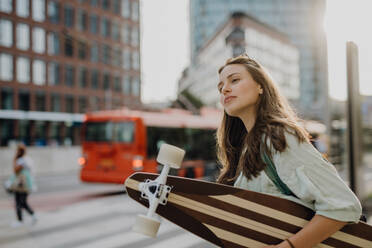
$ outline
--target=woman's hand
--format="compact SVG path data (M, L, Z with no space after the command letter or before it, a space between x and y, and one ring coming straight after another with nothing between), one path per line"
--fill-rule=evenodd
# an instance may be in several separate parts
M289 244L288 245L287 241L284 240L284 241L279 244L275 245L271 245L263 247L264 248L291 248Z

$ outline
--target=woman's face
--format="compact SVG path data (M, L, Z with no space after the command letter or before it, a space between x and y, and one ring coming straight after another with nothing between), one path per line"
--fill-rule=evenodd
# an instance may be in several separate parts
M227 114L231 116L238 117L242 116L246 113L253 113L250 111L256 111L256 105L260 94L262 94L262 89L260 85L254 81L251 75L243 65L237 64L231 64L233 65L228 65L223 69L219 75L220 81L218 88L220 92L220 101L224 108Z

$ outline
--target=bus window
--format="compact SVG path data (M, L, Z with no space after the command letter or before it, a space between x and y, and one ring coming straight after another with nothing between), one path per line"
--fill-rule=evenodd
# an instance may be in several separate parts
M117 122L119 123L115 123L114 133L113 140L117 142L132 143L134 138L134 123L132 122Z
M111 122L88 122L87 124L86 122L85 140L87 141L106 142L110 142L112 139L112 132L113 126Z
M133 142L134 136L134 122L88 122L86 125L86 132L85 139L86 141L105 142L118 142L129 143Z

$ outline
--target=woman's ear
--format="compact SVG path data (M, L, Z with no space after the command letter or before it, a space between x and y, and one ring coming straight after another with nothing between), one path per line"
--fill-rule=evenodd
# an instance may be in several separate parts
M258 90L260 95L263 94L263 90L261 86L262 85L258 85Z

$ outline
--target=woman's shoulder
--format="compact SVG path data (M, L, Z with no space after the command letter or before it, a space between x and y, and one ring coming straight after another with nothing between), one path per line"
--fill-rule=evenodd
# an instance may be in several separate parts
M285 151L289 149L298 149L306 147L309 145L311 145L306 138L302 138L292 129L288 129L290 130L284 130L284 136L286 145L286 149L283 150ZM273 148L271 139L270 138L266 140L266 144L270 149L273 153L277 153L279 151L277 151Z

